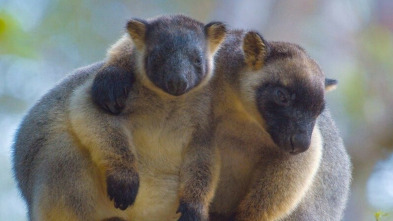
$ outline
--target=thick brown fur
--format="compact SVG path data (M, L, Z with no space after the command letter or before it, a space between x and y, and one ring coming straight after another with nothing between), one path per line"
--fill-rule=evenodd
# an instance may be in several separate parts
M293 44L280 42L265 42L255 33L248 33L242 42L243 31L236 31L229 34L217 56L216 77L212 83L215 89L214 94L214 110L217 127L215 137L215 141L221 154L221 167L219 184L210 210L212 220L226 220L230 218L237 220L303 220L305 216L309 220L340 220L348 193L350 178L350 165L348 157L342 144L336 142L342 142L337 133L331 138L326 132L326 128L321 132L319 119L314 128L309 149L305 152L295 155L280 150L269 134L262 110L257 107L258 93L255 93L261 85L274 84L290 85L294 82L302 82L310 86L313 92L308 96L317 96L312 93L323 93L325 78L318 66L299 46ZM320 168L321 162L330 161L332 156L323 157L324 148L333 146L340 155L341 167L330 174L320 174L324 169ZM334 188L328 187L319 193L314 192L315 187L322 188L321 179L327 179L322 182L331 183L339 173L344 174L338 188L343 195L337 196ZM293 212L308 200L307 205L314 203L325 207L320 209L302 208L300 213ZM329 208L325 200L335 205L333 209ZM330 89L332 85L328 84L325 89ZM326 195L336 200L326 199ZM329 209L329 213L320 212ZM310 195L316 197L311 200ZM334 125L330 125L334 131Z
M316 119L323 109L324 103L324 89L329 90L336 82L325 83L325 78L318 66L299 46L293 44L280 42L267 42L255 32L231 31L227 36L226 40L217 55L216 74L211 84L213 101L214 121L216 125L214 141L220 152L221 160L219 184L215 197L210 209L212 220L225 220L229 219L242 220L281 220L285 218L291 220L301 220L305 217L312 220L340 220L347 196L350 179L350 164L339 134L330 132L336 130L327 113L323 112L321 125L327 124L321 132L319 119L313 127L310 146L306 152L294 155L282 150L272 138L268 130L264 110L258 106L258 92L263 85L274 85L279 84L285 87L304 87L308 89L306 94L299 94L307 97L300 97L299 103L316 102L311 109L316 108L311 121ZM329 149L334 149L341 156L334 159L342 165L329 173L325 169L332 159ZM337 176L341 176L340 184L323 189L325 183L331 183ZM321 208L314 209L306 205L321 204ZM122 54L117 54L121 61ZM329 156L324 157L322 151ZM329 203L335 206L329 208ZM340 197L335 193L340 192ZM320 192L316 193L317 188Z
M144 59L147 47L133 46L128 37L123 37L122 44L108 54L127 51L130 56L125 63L132 61L132 72L137 75L135 79L127 77L127 73L113 80L123 79L136 81L132 88L120 88L129 94L128 100L133 101L125 106L121 116L110 115L97 107L91 96L92 85L99 77L101 71L109 67L112 57L104 64L100 64L86 70L81 69L82 74L72 76L47 94L27 115L19 129L14 147L14 167L19 185L28 204L30 220L93 220L114 219L137 220L207 220L209 203L213 197L218 175L216 165L218 155L211 143L214 126L211 122L211 90L207 83L211 76L214 68L213 57L225 35L225 27L219 23L204 25L184 16L165 16L148 21L154 23L180 21L178 28L182 25L200 30L203 39L194 39L198 44L206 42L206 73L201 79L187 94L176 96L167 95L156 85L151 84L146 76ZM131 33L133 19L127 27L133 40L142 35L144 29L137 25L135 37ZM38 124L42 124L46 127L34 128Z
M256 50L242 42L258 42L258 36L252 33L248 41L242 41L245 33L241 31L231 31L217 55L216 72L214 79L204 89L212 99L214 124L216 128L212 142L218 147L221 159L212 164L220 163L221 167L220 172L219 183L210 208L211 220L340 220L345 206L350 180L350 162L337 130L327 110L323 111L315 125L310 149L303 153L293 155L279 149L266 129L267 124L257 105L255 92L261 84L278 81L285 85L296 79L301 79L317 90L323 90L324 77L315 62L310 59L300 47L289 43L269 42L269 50ZM64 175L81 174L81 183L88 181L93 185L100 186L102 182L94 181L100 176L87 153L80 155L78 146L81 142L67 137L67 133L61 132L68 129L56 119L64 119L60 108L48 115L49 121L42 116L43 108L52 101L61 102L56 105L61 106L67 98L57 97L58 91L71 89L88 90L88 83L81 87L79 85L93 78L65 81L63 86L56 89L31 111L19 130L16 146L15 163L16 172L22 192L30 205L33 198L50 196L48 192L41 194L46 189L31 183L49 183L52 189L61 185L65 189L54 193L62 193L66 190L72 191L68 184L59 185ZM103 202L104 208L110 208L111 203L105 194L105 188L101 187L99 194L88 188L75 199L71 198L65 203L50 201L44 204L36 203L36 205L58 205L52 208L77 208L83 201L85 218L94 209L98 198ZM51 124L58 135L56 141L50 136L43 135L49 132L45 129L38 131L37 136L26 140L26 134L30 134L35 130L29 128L39 124ZM46 175L49 168L62 176L55 181L47 182L31 171L41 164L39 171ZM123 54L114 52L124 46L120 44L111 51L114 55L112 61L116 60L129 67L134 65L128 58L124 59ZM140 86L136 85L128 88L131 92L126 102L138 104ZM51 146L62 147L57 153L57 157L49 162L45 157L46 149ZM163 182L151 187L149 191L154 189L161 190L175 184L169 179L162 179ZM119 210L109 212L106 218L115 217L129 218L128 212L133 209L127 209L124 213ZM147 111L167 107L154 99ZM189 170L199 175L211 166L212 161L196 170ZM57 162L70 163L75 161L74 165L64 172ZM203 176L197 176L199 180L180 184L185 186L191 183L203 184ZM132 127L145 124L151 118L143 118L143 123L123 124ZM208 159L214 155L192 152L198 156ZM196 209L204 213L208 210L193 204ZM218 180L217 173L211 173L211 180ZM157 152L147 156L156 158L161 155ZM192 157L187 159L190 164L198 162ZM125 107L124 113L133 112L132 108ZM68 152L81 159L66 157ZM86 196L92 196L92 203L87 203ZM23 162L34 162L24 166L21 159L30 159ZM260 40L262 49L267 46L266 42ZM201 132L195 139L208 136ZM248 57L249 52L252 48L251 53L258 58ZM187 191L181 191L179 195L186 196ZM152 134L158 134L164 130L158 132L151 130ZM85 73L95 72L89 68ZM185 207L180 204L179 212ZM165 170L156 173L167 174ZM286 72L287 69L300 71ZM214 196L211 191L207 196ZM120 115L117 120L125 118ZM193 186L189 190L198 189ZM169 124L166 128L173 129ZM32 152L32 157L26 157ZM199 103L192 100L194 105ZM125 49L126 54L131 52Z
M135 65L132 70L136 73L137 79L130 93L128 104L121 117L103 116L94 106L88 95L91 85L75 92L75 96L71 98L70 112L72 129L85 147L95 148L90 150L93 162L97 163L101 171L106 171L107 185L113 184L112 188L107 187L108 193L111 198L111 188L119 198L136 188L134 183L140 182L140 188L135 203L131 202L127 205L117 203L115 198L115 206L125 210L129 204L134 204L126 213L129 218L137 220L174 219L177 211L181 213L180 220L196 219L201 220L206 220L208 215L208 206L213 196L213 191L217 182L213 177L217 170L214 163L217 155L211 144L211 133L210 106L209 88L199 91L200 86L182 97L168 96L150 82L146 75L145 63L142 61L150 46L145 43L147 31L143 22L136 20L132 20L127 24L128 31L136 47L130 57ZM225 30L221 24L206 26L208 47L213 54L208 54L209 68L214 68L211 61L225 34ZM194 28L199 27L187 18L179 16L180 29L184 25ZM165 23L168 18L160 17L158 23ZM221 28L216 35L210 34L216 32L216 28ZM103 159L99 154L108 157ZM166 29L170 25L163 25ZM110 59L106 67L111 64ZM160 185L164 181L167 185Z
M88 95L91 83L75 91L74 95L71 99L70 118L72 129L77 136L83 147L94 147L91 157L95 155L99 147L106 148L105 155L115 154L113 147L123 147L121 157L126 155L130 149L136 157L136 170L139 175L140 187L134 203L123 212L117 211L119 217L128 220L155 220L159 219L170 220L178 218L176 212L182 200L197 210L197 214L202 213L206 220L208 203L213 197L212 193L217 182L211 177L216 172L211 162L215 162L217 156L209 143L211 130L207 124L209 113L209 99L206 99L209 89L207 88L200 92L191 94L179 99L163 99L141 85L139 86L137 81L131 91L129 99L132 100L132 105L126 106L125 113L119 116L109 115L97 109ZM113 160L109 168L102 168L113 172L125 181L133 178L121 172L131 164L119 158ZM100 197L105 198L105 190ZM205 122L199 119L206 118ZM195 190L190 193L188 189ZM106 203L110 205L109 198ZM117 210L112 205L113 211Z

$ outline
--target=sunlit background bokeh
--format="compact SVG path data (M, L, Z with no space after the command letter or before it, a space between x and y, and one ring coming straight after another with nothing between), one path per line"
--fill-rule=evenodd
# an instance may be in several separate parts
M23 116L36 101L73 69L101 60L105 57L106 49L123 34L126 21L132 17L147 18L163 14L183 13L204 22L215 20L223 21L231 27L257 30L268 40L290 41L302 45L320 65L327 76L339 80L339 88L328 95L328 105L340 129L354 165L352 191L344 219L364 221L375 220L374 214L379 211L390 214L380 220L393 220L393 10L393 0L300 0L294 1L278 0L200 0L196 1L186 0L127 1L123 0L110 1L78 0L0 0L0 220L27 220L25 206L19 194L12 176L11 165L11 146L14 134Z

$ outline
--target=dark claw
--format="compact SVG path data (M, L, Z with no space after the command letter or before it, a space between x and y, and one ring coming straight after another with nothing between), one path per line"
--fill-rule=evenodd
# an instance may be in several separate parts
M117 217L113 217L105 219L102 221L126 221L124 219Z
M105 110L108 112L110 112L112 114L116 115L120 114L121 110L117 109L111 105L105 104L105 103L98 106L100 106Z
M190 206L190 204L182 202L181 202L178 209L177 209L176 213L181 213L181 215L178 221L203 221L207 220L207 218L203 218L203 215L196 209Z
M123 173L114 173L107 176L107 192L110 200L114 200L114 206L119 209L124 210L134 203L138 192L139 186L139 176L135 173L130 172Z
M110 113L115 115L120 114L125 107L129 92L135 80L132 70L126 70L122 68L113 66L109 66L100 70L95 77L91 91L91 95L94 102L100 107L104 110Z

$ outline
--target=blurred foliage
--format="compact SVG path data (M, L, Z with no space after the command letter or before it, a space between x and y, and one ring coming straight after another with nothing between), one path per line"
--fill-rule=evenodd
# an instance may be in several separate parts
M31 35L23 30L20 24L15 20L13 16L5 11L0 11L0 54L12 54L25 57L33 57L35 50L31 42Z
M366 53L368 53L370 58L374 60L369 63L376 62L386 67L382 67L393 71L393 62L391 62L393 57L393 42L392 35L391 31L384 26L378 25L374 25L364 30L361 40L361 44L362 43Z
M374 214L376 221L383 221L383 217L387 217L390 215L387 213L385 213L381 211L379 211Z
M343 92L345 95L343 98L345 107L347 112L352 114L347 116L354 122L359 122L364 117L364 113L363 108L365 102L366 96L367 98L366 92L364 89L366 86L365 71L361 69L357 66L353 66L348 70L345 71L345 75L341 78L342 84L338 87L342 87Z

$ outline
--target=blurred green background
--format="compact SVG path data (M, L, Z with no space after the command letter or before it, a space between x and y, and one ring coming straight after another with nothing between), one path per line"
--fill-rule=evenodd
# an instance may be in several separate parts
M377 211L382 211L390 214L379 220L393 220L393 45L393 0L300 0L296 1L272 0L217 0L211 1L205 0L193 1L189 0L101 1L87 0L82 2L75 0L0 0L0 208L0 220L26 220L26 208L19 194L11 172L10 147L13 141L13 136L22 117L33 104L68 73L74 69L103 59L108 47L123 34L126 21L132 17L147 18L163 14L182 13L205 22L213 20L223 21L233 28L255 29L261 32L266 39L288 41L301 44L320 65L327 76L340 80L338 89L328 94L328 105L340 129L354 165L352 190L344 220L375 220L374 215Z

